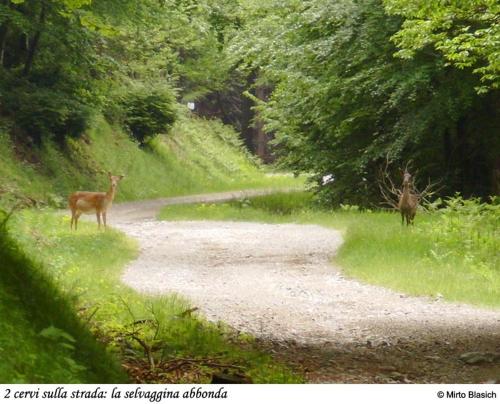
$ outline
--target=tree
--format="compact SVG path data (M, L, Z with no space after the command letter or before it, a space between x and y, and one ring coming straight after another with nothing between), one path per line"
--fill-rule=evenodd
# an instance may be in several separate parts
M420 51L432 47L443 54L449 64L459 68L472 68L481 78L481 83L476 89L481 92L500 88L500 2L493 0L477 0L440 2L421 0L383 0L388 13L401 16L405 19L400 30L393 35L392 39L400 49L395 55L404 58L412 58Z
M467 70L459 70L447 65L446 59L438 52L417 53L412 59L394 58L397 49L390 39L401 29L401 17L387 15L381 0L372 0L361 2L346 0L333 2L326 0L299 2L289 0L272 3L258 22L250 20L232 44L233 54L251 69L258 68L262 75L274 88L269 101L258 106L267 122L266 129L275 133L277 149L283 164L295 170L313 174L319 195L329 203L352 203L365 205L381 201L375 180L378 167L388 154L397 163L412 159L420 171L420 179L442 179L447 186L442 192L462 191L467 194L487 195L491 190L491 180L496 162L492 147L498 147L497 131L500 126L498 119L483 120L498 104L498 92L493 91L488 95L478 96L475 89L480 83L478 77ZM320 178L326 174L333 174L336 180L331 186L320 187ZM283 6L278 9L274 7L278 2Z
M68 122L82 121L74 118L80 111L92 109L96 111L113 108L121 97L135 87L182 87L181 96L194 97L222 89L225 85L226 72L222 50L226 27L232 24L229 9L237 2L228 0L224 3L208 0L198 2L187 0L143 0L0 0L0 94L3 114L9 115L25 135L39 142L44 137L56 137L63 141L66 131L79 134L86 128L86 124L69 130ZM80 118L89 114L79 114Z
M90 14L91 0L4 0L0 5L0 37L1 51L0 102L2 106L2 113L10 116L21 133L39 143L43 137L54 137L61 141L67 135L79 136L86 129L90 115L88 105L98 105L98 59L93 47L98 36L95 31L95 27L86 16Z

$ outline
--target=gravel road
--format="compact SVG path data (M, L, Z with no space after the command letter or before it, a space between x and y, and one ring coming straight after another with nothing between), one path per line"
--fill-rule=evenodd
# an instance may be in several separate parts
M475 308L464 304L452 304L424 297L410 297L381 287L366 285L343 276L341 270L330 263L342 242L341 232L313 225L248 223L244 222L185 221L155 221L155 215L164 204L225 200L250 194L225 193L221 194L129 203L115 206L109 215L113 225L139 241L141 255L125 269L122 279L127 285L143 293L154 294L178 293L190 299L210 321L223 321L238 330L256 335L272 354L303 369L310 381L319 382L388 382L394 381L445 382L478 382L499 380L500 364L496 361L480 366L465 365L457 358L463 353L472 351L491 352L500 351L500 311ZM347 369L337 369L344 359ZM429 374L434 367L436 375Z

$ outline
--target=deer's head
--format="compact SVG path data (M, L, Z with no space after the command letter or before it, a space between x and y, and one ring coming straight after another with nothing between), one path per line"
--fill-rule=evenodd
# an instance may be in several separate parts
M112 190L115 191L119 182L124 178L124 175L115 176L110 173L112 172L108 172L108 176L110 181Z
M412 181L412 177L410 173L409 172L405 170L405 172L403 174L403 186L410 186Z

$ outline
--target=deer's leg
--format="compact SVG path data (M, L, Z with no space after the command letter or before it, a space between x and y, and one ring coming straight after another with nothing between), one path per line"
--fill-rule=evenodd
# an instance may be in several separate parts
M76 212L75 217L74 224L75 228L75 232L77 230L77 226L78 220L81 215L81 212Z
M98 224L98 229L100 229L101 225L101 221L100 214L102 214L98 211L96 211L96 215Z
M75 215L74 211L71 211L71 219L70 228L72 231L73 227L74 219Z
M105 230L106 228L106 211L103 211L102 213L102 217Z
M404 225L405 219L405 214L402 212L401 211L402 225Z

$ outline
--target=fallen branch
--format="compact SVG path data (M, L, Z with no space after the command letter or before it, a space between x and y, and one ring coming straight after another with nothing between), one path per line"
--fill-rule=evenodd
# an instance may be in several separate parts
M150 346L136 335L131 333L131 334L127 335L129 336L133 339L140 344L144 351L149 363L150 367L151 370L155 369L155 363L153 355L151 346Z
M169 372L178 369L187 364L193 364L197 365L202 366L217 368L224 368L231 369L244 370L246 369L242 366L231 364L226 364L215 362L205 359L181 358L176 358L165 362L172 365L163 368L164 371Z
M198 307L194 307L189 309L188 309L179 314L177 317L179 317L183 318L189 316L194 312L200 309Z

